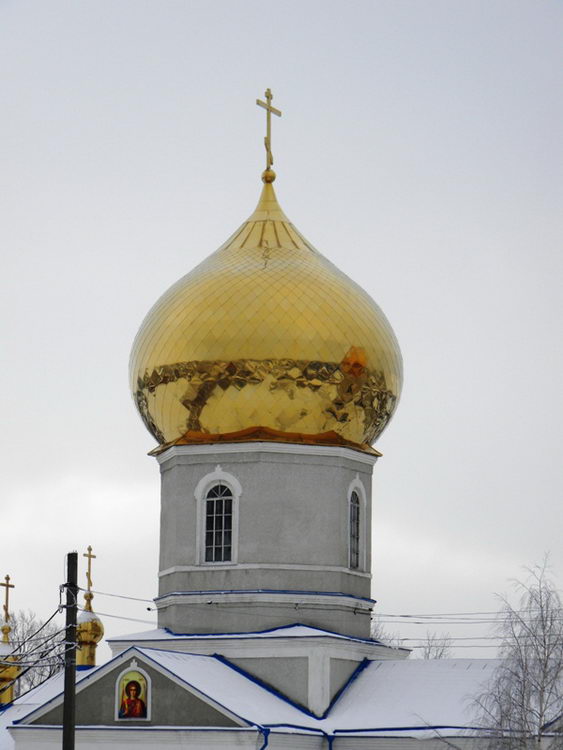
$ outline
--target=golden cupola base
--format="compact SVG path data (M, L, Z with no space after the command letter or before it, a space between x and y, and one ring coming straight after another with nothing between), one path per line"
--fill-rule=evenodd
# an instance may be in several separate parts
M399 399L402 381L402 365L399 347L389 323L373 299L314 248L291 223L280 208L272 183L276 175L269 168L263 175L264 186L256 210L223 246L170 288L148 313L135 339L130 360L130 380L133 397L144 423L161 447L176 443L216 442L228 435L261 434L261 440L345 445L367 451L390 420Z

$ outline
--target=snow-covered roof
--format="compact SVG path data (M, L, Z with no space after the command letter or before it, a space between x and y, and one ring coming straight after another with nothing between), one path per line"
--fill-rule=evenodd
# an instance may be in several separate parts
M245 724L282 731L322 732L331 735L383 735L425 737L443 733L448 735L463 734L474 725L473 698L484 689L498 662L492 659L414 660L371 661L353 677L322 719L293 703L220 656L193 654L153 648L133 647L101 666L77 675L79 690L81 682L99 678L116 663L137 655L179 683ZM14 703L12 707L0 714L0 750L12 750L13 745L5 726L34 713L37 708L62 696L63 676L59 674Z
M324 731L341 731L378 730L403 730L409 733L436 727L456 729L471 727L475 720L474 698L485 688L499 662L493 659L440 659L436 660L400 660L371 662L349 685L332 707L323 725Z
M295 624L262 631L234 633L190 634L174 633L167 629L158 628L106 639L110 643L127 642L189 640L258 639L283 638L313 638L328 637L342 640L373 644L379 641L341 634L322 629L299 624Z
M206 656L151 649L138 648L137 650L147 658L170 672L190 686L248 723L263 726L269 724L301 724L311 715L287 700L261 685L244 672L218 656Z
M12 750L14 746L13 740L6 729L6 727L19 720L63 691L64 672L59 672L45 682L29 691L16 700L12 705L0 712L0 750Z

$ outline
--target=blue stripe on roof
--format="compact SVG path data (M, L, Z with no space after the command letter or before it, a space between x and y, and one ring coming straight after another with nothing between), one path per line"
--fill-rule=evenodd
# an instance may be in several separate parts
M243 676L247 679L266 691L310 717L317 720L320 718L306 708L295 702L268 684L257 678L242 668L236 665L220 654L213 654L214 658Z
M369 664L373 663L369 659L365 658L362 662L360 662L349 678L336 693L322 716L323 719L327 717L335 704L342 695L366 668Z

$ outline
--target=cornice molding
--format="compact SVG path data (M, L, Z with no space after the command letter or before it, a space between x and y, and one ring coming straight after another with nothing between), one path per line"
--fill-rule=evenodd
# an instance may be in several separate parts
M196 572L207 573L216 570L264 569L269 570L299 570L313 572L332 572L341 573L371 580L372 576L371 573L359 571L342 566L303 565L299 564L276 564L254 563L215 563L211 564L191 565L181 565L170 567L159 572L159 578L176 573L191 573Z
M250 605L254 603L278 605L287 605L297 610L300 606L308 608L326 608L329 602L332 610L351 609L361 612L370 613L374 604L375 600L332 592L313 592L245 591L225 591L189 592L183 591L167 593L154 599L157 609L162 609L172 605L210 605L216 604L237 605Z
M172 446L156 456L158 463L161 465L174 458L184 456L194 456L198 455L207 456L230 454L265 453L304 456L335 457L354 461L372 467L379 457L345 447L266 442L250 442L248 443L230 443Z

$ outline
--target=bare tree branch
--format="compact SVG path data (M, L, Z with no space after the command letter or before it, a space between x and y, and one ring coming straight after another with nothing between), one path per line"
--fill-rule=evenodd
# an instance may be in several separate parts
M16 681L16 697L34 687L58 672L64 667L64 632L60 632L62 627L53 621L42 628L42 621L30 610L21 610L10 616L11 633L10 638L14 648L14 653L18 658L23 667L22 676Z
M544 750L563 750L563 734L558 730L557 718L563 714L563 611L558 591L548 575L548 558L543 563L528 569L526 581L515 581L514 585L519 598L518 606L514 608L506 597L500 597L502 605L495 631L502 641L499 650L500 663L486 691L475 699L481 725L490 727L493 731L486 742L487 750L526 750L534 745Z
M450 658L451 655L453 642L449 634L445 633L439 634L435 632L427 631L425 639L420 642L420 658L427 659L439 659Z
M375 640L379 641L383 644L392 648L401 648L401 638L397 632L391 632L386 630L381 623L379 617L375 615L372 618L370 632L370 637Z

